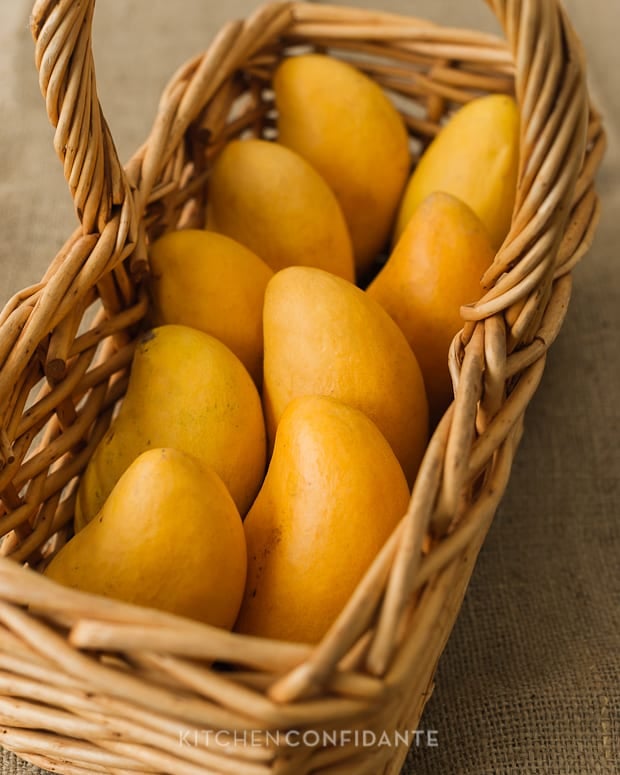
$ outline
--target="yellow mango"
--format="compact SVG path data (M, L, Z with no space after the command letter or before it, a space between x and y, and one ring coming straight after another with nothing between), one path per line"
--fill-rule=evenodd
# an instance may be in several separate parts
M428 429L428 407L423 380L416 358L399 328L379 304L356 286L319 269L304 267L291 267L276 273L267 286L264 309L264 371L263 398L269 437L273 444L277 426L288 404L295 398L305 395L331 396L366 413L376 424L392 447L409 481L413 482L427 443Z
M291 641L315 643L323 636L342 609L367 569L407 509L409 493L405 477L389 445L374 423L361 412L329 397L307 396L291 401L282 417L276 437L274 451L264 483L244 523L248 554L248 572L244 599L235 629L242 633Z
M263 350L262 313L265 288L273 272L257 255L239 243L225 236L202 230L189 229L169 232L153 243L149 249L150 266L149 289L152 302L153 320L156 325L169 324L180 324L192 327L214 336L227 345L246 367L257 384L261 383Z
M451 195L439 192L432 194L418 207L385 265L367 289L367 294L381 304L402 330L415 353L423 375L433 420L437 420L449 404L453 396L452 384L448 367L448 354L451 342L463 325L460 310L461 306L478 300L482 292L481 277L493 261L495 251L483 223L467 205Z
M213 469L194 458L174 449L150 449L138 456L119 479L98 515L60 549L45 571L46 576L66 586L143 606L155 608L191 618L222 628L231 629L238 613L245 584L247 561L245 538L240 515L228 491Z
M352 237L356 266L361 276L366 272L389 239L410 167L409 139L403 119L379 86L355 67L326 55L308 54L285 59L276 70L273 81L277 111L278 140L304 157L318 170L333 190L341 205Z
M213 468L228 488L241 514L245 515L259 489L264 473L266 458L265 428L260 399L256 386L245 368L229 348L213 337L190 327L170 324L158 327L147 333L138 344L135 352L127 391L117 416L97 446L81 479L76 504L76 529L80 529L98 513L120 476L142 452L155 447L171 447L192 455Z
M491 95L475 99L458 110L441 130L422 156L407 185L400 208L393 243L398 240L416 209L427 196L436 191L444 191L464 201L483 222L489 233L494 247L499 248L509 230L515 201L519 159L519 111L513 98L505 95Z
M332 191L316 170L297 154L281 145L263 140L249 139L229 142L217 158L210 177L207 210L207 227L211 230L227 235L252 250L275 271L291 265L316 266L353 281L354 269L351 240L342 211Z

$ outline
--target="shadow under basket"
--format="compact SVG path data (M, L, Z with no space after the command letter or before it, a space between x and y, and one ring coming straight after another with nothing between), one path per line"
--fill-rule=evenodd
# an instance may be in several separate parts
M569 301L572 269L590 245L600 209L593 181L605 148L604 131L588 97L583 52L559 1L490 0L506 39L383 12L305 3L271 3L222 29L208 50L179 69L164 90L151 134L125 167L120 164L96 95L91 46L92 1L38 0L31 21L41 86L80 224L39 282L11 298L0 315L0 670L2 745L38 766L68 775L166 773L173 775L300 773L398 773L411 743L404 734L397 745L362 747L354 730L388 734L415 729L431 690L436 666L457 615L480 548L506 486L528 404L543 374L546 352L560 329ZM71 590L46 579L36 570L70 537L77 481L126 388L132 354L149 306L144 289L149 241L170 230L203 225L210 163L229 139L243 135L275 137L275 111L270 83L274 69L284 56L308 50L325 52L358 65L394 99L409 128L414 155L421 153L448 114L476 96L495 92L515 94L522 116L519 185L511 229L488 274L484 296L469 308L449 357L456 397L432 436L405 515L329 633L314 647L236 635L174 616Z

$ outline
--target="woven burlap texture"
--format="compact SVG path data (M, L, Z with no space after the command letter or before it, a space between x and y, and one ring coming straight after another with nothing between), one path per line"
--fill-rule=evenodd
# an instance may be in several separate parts
M616 43L620 29L620 5L609 0L567 1L566 7L587 49L592 91L605 118L610 147L598 184L603 204L603 217L593 249L575 273L575 287L567 321L550 355L545 375L526 417L526 431L505 497L482 553L454 632L439 667L435 690L420 725L438 745L429 747L423 734L403 770L407 775L591 775L620 773L620 582L618 574L620 494L619 356L618 352L620 264L616 258L620 241L620 53ZM28 25L30 0L0 0L0 104L4 120L0 125L0 287L2 302L18 289L36 281L74 226L74 217L37 84ZM224 20L248 14L260 2L233 0L223 4L178 0L173 7L163 0L98 4L95 26L95 52L100 95L122 159L126 159L146 136L161 89L174 69L207 45ZM358 0L346 4L412 13L454 25L496 31L495 22L481 0ZM34 775L42 772L5 753L0 761L2 775Z

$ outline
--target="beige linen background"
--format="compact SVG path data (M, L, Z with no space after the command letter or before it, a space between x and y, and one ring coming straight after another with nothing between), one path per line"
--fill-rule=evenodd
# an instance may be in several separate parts
M421 775L612 775L620 772L620 585L619 576L620 460L619 383L620 229L620 0L566 0L567 8L584 42L589 60L592 91L606 118L610 149L598 184L605 208L595 245L575 274L575 285L567 322L551 353L543 382L528 412L525 435L506 495L482 552L456 628L440 664L436 688L420 726L436 732L437 746L414 750L403 772ZM0 306L17 290L36 281L73 228L74 218L37 84L28 22L31 0L0 0ZM100 97L122 160L127 158L147 135L161 90L176 67L206 47L223 22L246 14L260 3L249 0L99 0L95 23L95 51ZM415 14L456 26L498 29L483 0L357 0L353 4ZM1 773L42 773L4 752Z

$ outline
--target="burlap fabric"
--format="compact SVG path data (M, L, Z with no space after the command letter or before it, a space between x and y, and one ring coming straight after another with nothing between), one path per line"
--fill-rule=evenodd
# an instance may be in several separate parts
M403 772L419 775L611 775L620 772L620 568L619 535L620 499L620 317L620 263L617 258L620 239L620 7L618 0L566 0L567 9L584 42L589 61L592 92L605 117L610 147L598 184L605 208L595 245L575 274L575 286L568 319L550 355L543 382L528 412L525 433L506 496L482 552L456 628L440 664L435 691L419 727L427 733L421 736ZM74 217L37 84L28 25L31 0L0 0L0 306L16 290L36 281L74 227ZM245 15L260 3L255 0L228 0L225 4L192 0L99 2L95 24L95 50L100 96L122 159L126 159L146 136L160 92L174 69L206 46L222 23L234 16ZM350 3L412 13L454 25L496 30L496 23L482 0L356 0ZM1 760L2 775L31 775L42 772L5 753Z

